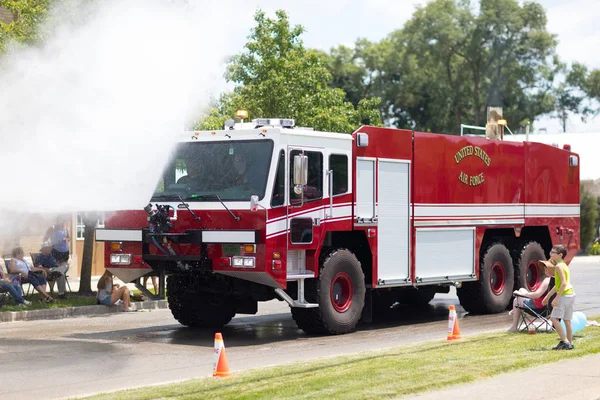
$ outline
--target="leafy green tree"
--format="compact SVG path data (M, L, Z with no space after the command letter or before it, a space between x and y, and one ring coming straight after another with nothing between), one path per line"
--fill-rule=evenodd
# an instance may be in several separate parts
M40 43L43 39L43 32L39 29L42 23L47 17L50 0L0 0L0 7L4 7L17 16L15 20L9 23L0 23L0 53L6 51L9 42L27 45Z
M594 196L582 187L581 186L580 208L580 248L585 251L591 244L595 237L596 238L598 233L596 223L599 217L598 212L598 198Z
M309 126L319 130L343 132L352 132L362 124L378 125L381 123L378 109L379 99L360 99L355 105L345 100L346 95L342 89L329 87L332 77L326 67L326 58L319 52L306 49L300 37L305 30L300 26L291 26L286 11L278 10L274 19L268 18L263 11L258 11L255 15L256 26L252 29L244 52L235 56L230 60L225 76L227 80L236 84L233 93L221 98L220 103L209 117L202 120L199 125L215 129L220 127L215 124L222 121L218 114L232 116L236 109L246 109L249 113L249 118L264 117L277 117L294 118L297 126Z
M598 101L600 101L600 69L590 70L584 65L579 63L574 63L570 72L568 80L570 84L580 90L591 99ZM590 114L597 114L600 110L596 109L594 110L590 110Z
M341 88L346 94L346 99L356 106L365 98L376 97L380 95L384 89L382 86L381 72L387 59L387 50L389 47L385 41L378 43L373 43L365 39L358 39L353 48L342 46L332 48L329 54L324 54L326 58L326 65L333 77L330 82L330 86L336 88Z
M553 93L555 100L556 110L552 117L561 120L563 132L566 132L566 124L570 113L578 114L583 122L591 115L595 113L589 98L581 88L586 80L587 69L580 64L575 64L569 69L562 63L557 64L557 72L561 74L565 75L565 79L554 88Z
M377 53L377 57L358 48L353 52L338 48L331 51L328 67L334 76L334 82L351 94L346 85L361 86L362 93L382 98L381 110L386 124L428 131L456 133L461 123L483 125L487 122L487 106L502 106L510 127L514 128L531 123L537 116L555 111L554 81L557 76L556 37L546 31L546 15L540 4L527 2L521 5L515 0L480 0L477 12L469 0L434 0L416 11L403 28L393 32L384 41L366 48ZM353 67L341 65L345 62L355 63ZM369 86L370 78L376 81Z

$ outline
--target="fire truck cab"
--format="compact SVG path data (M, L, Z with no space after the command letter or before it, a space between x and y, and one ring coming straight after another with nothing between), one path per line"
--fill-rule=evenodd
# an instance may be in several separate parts
M106 268L128 283L149 273L166 277L169 307L177 320L187 326L218 327L228 323L236 313L256 313L258 302L276 298L288 302L297 325L306 332L337 334L352 331L361 318L368 321L373 310L388 308L395 303L427 304L435 294L456 286L461 305L468 311L482 313L501 312L509 306L514 288L536 289L543 277L535 261L547 258L554 244L564 244L568 249L567 263L579 248L579 158L570 151L532 142L521 143L364 126L349 135L296 128L292 119L258 119L246 124L228 124L223 130L189 132L184 135L165 168L149 205L143 210L119 211L105 215L105 228L96 230L96 240L106 242Z

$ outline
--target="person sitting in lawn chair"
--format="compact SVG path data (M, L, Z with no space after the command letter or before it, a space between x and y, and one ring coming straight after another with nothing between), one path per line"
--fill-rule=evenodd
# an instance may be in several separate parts
M554 281L553 274L545 264L546 263L541 261L537 264L539 268L544 270L545 277L535 291L528 291L527 289L523 288L514 291L515 298L513 302L513 307L509 314L514 318L511 327L506 331L509 333L518 333L519 323L521 319L521 314L524 310L531 311L531 316L536 317L547 312L548 308L542 304L542 301L546 295L554 286Z
M43 268L31 267L29 263L24 258L24 250L20 247L16 247L11 251L12 256L8 268L10 274L20 274L22 283L31 283L34 287L43 297L42 301L50 303L56 301L46 291L46 286L47 282L46 277L47 273ZM36 274L36 272L40 272L41 274Z
M0 290L5 291L14 299L16 304L21 307L30 305L31 303L23 298L22 289L19 282L18 278L14 281L6 276L0 267Z
M52 244L49 242L44 242L41 247L40 253L35 260L35 267L44 268L48 273L47 280L50 282L56 281L58 289L59 298L66 299L67 295L65 294L66 288L66 274L69 269L69 263L63 262L59 266L52 252Z

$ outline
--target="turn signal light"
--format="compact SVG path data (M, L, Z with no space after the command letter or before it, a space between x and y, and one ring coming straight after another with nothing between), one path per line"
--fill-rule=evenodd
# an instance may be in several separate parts
M275 252L272 254L272 258L275 260L280 260L281 258L281 254L279 252Z
M122 251L122 242L111 242L111 250L114 251Z
M246 253L255 253L256 251L256 246L251 244L247 244L243 246L243 251Z

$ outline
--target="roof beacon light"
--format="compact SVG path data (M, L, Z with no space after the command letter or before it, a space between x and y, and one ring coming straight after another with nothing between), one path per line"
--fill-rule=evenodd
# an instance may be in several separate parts
M244 119L248 118L248 111L246 110L237 110L235 116L238 118L243 120Z

